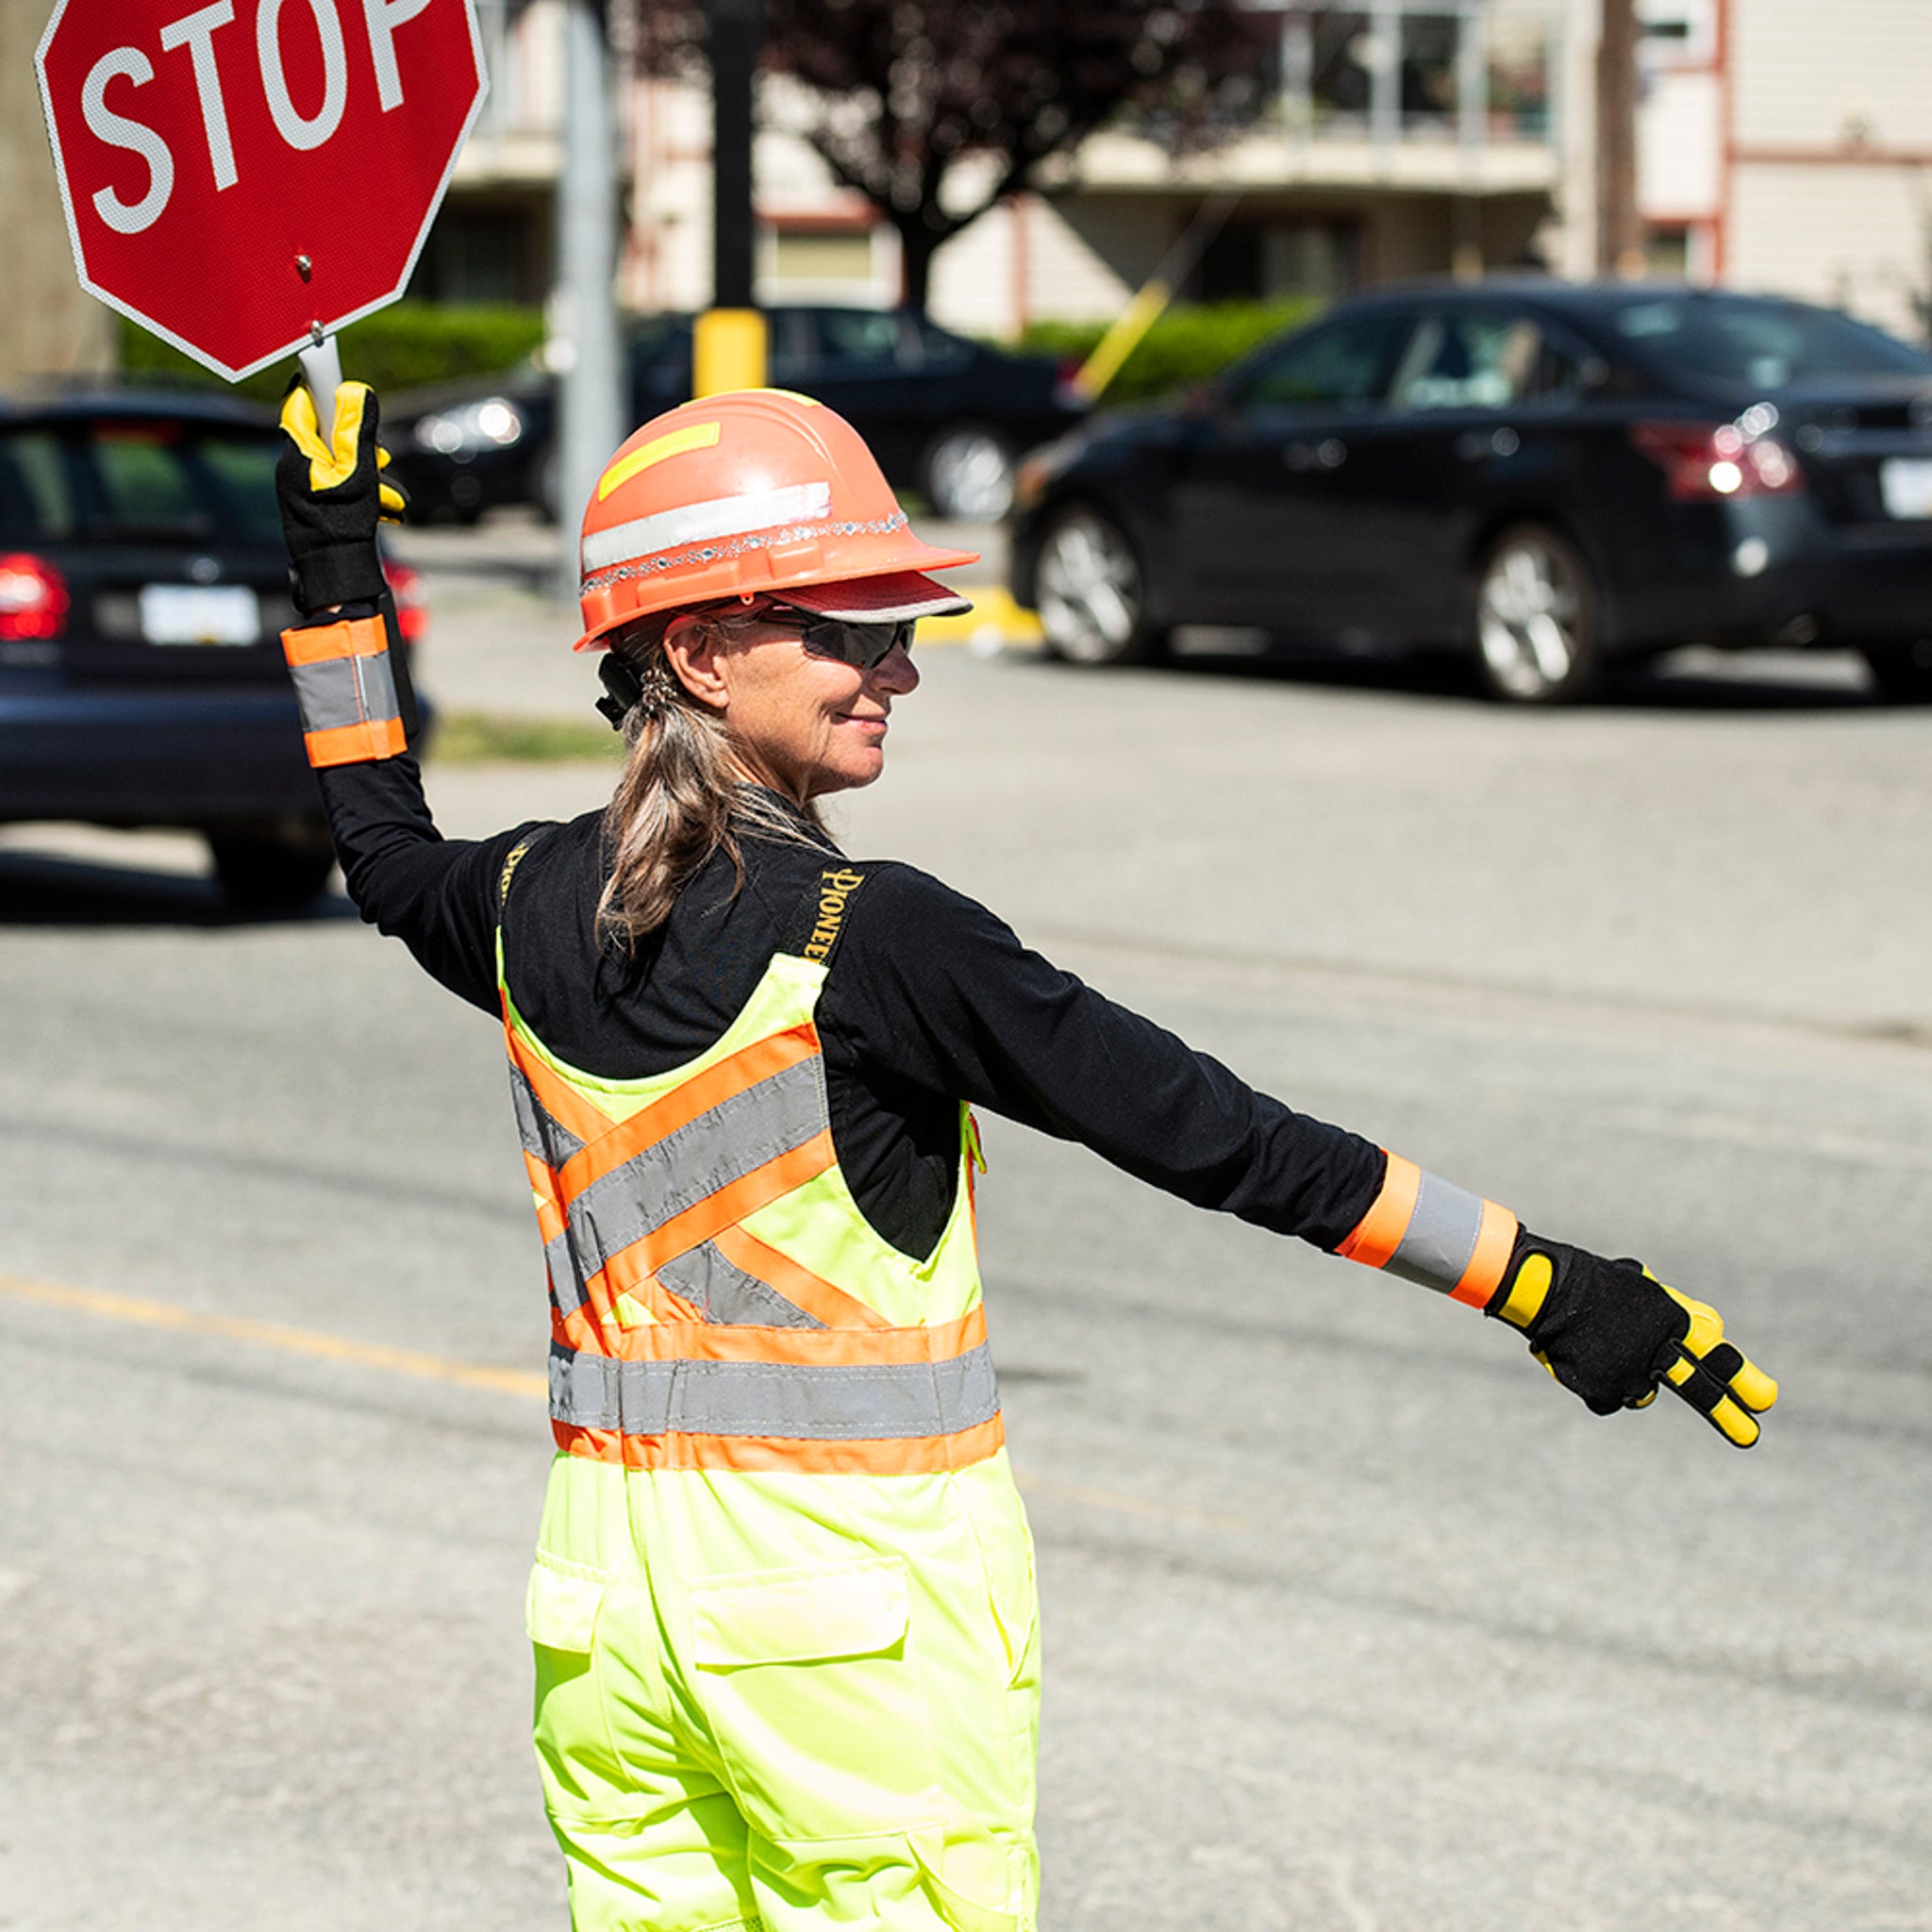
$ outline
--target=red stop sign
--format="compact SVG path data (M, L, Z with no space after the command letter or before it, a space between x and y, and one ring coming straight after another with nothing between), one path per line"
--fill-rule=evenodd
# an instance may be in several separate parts
M58 0L37 54L42 100L82 286L228 378L239 379L308 342L314 325L329 331L401 295L487 84L471 0Z

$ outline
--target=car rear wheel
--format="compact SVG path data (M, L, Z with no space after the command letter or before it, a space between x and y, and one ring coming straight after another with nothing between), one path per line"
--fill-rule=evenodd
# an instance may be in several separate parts
M240 910L255 912L292 911L305 906L322 891L334 865L336 857L324 830L317 836L288 838L250 834L208 833L207 838L216 875L230 904Z
M1932 703L1932 640L1921 640L1911 643L1861 646L1861 650L1880 694L1891 702L1906 704Z
M1598 674L1593 591L1582 557L1568 541L1543 525L1524 524L1507 529L1486 554L1476 580L1475 615L1482 673L1491 694L1511 703L1546 704L1574 699L1589 691Z
M928 447L922 467L922 485L936 513L944 519L995 523L1006 515L1013 500L1015 462L1012 447L999 432L983 424L955 425L941 431Z
M1070 662L1091 665L1147 661L1158 655L1158 639L1146 625L1143 575L1131 542L1112 522L1096 510L1080 507L1062 513L1048 528L1041 543L1036 571L1036 599L1045 641L1052 654Z

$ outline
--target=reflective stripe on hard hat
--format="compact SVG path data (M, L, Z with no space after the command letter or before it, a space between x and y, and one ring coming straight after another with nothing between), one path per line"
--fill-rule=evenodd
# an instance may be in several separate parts
M1398 1156L1388 1155L1384 1183L1365 1217L1335 1251L1342 1257L1386 1270L1476 1307L1483 1307L1498 1287L1518 1229L1517 1218L1507 1209L1441 1179Z
M942 1437L990 1423L999 1412L996 1378L986 1343L941 1362L890 1365L814 1366L753 1361L619 1360L553 1343L550 1359L551 1416L567 1426L644 1436L674 1434L773 1437L812 1441Z
M310 764L318 768L393 757L407 749L396 684L389 657L387 628L381 618L364 618L283 631L282 642L303 721L306 749Z
M690 544L826 519L830 513L831 489L829 482L814 481L777 490L684 505L584 535L581 549L581 573L587 577L620 562L630 561L646 566L657 555Z

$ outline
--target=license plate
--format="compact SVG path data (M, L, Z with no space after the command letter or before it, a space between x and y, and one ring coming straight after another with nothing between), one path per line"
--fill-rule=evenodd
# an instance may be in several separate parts
M1883 461L1880 466L1880 490L1888 516L1896 519L1932 519L1932 459L1893 458Z
M261 628L259 603L255 590L235 586L148 585L140 591L141 629L145 641L158 645L203 645L245 646L258 642Z

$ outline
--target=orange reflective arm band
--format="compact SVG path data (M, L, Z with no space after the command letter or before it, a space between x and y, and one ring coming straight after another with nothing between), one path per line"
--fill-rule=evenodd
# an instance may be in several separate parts
M321 767L387 758L408 749L384 621L378 615L283 631L282 641L302 714L307 753L311 766Z
M1499 1287L1518 1233L1518 1220L1509 1210L1455 1186L1391 1154L1381 1188L1363 1219L1335 1251L1341 1257L1394 1273L1479 1309L1485 1307Z

